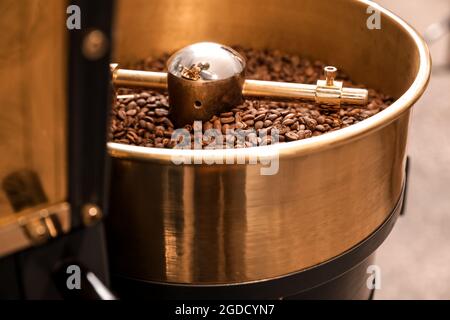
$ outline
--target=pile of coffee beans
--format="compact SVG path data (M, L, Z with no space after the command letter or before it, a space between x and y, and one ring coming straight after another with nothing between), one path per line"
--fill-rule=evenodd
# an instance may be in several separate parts
M286 142L300 140L338 130L359 122L383 110L393 102L392 98L369 88L369 102L367 106L342 106L334 109L309 102L300 102L294 103L263 101L258 100L252 101L248 100L228 112L213 116L209 121L203 122L203 131L210 129L216 129L224 134L229 130L233 129L247 134L250 140L242 141L235 139L232 143L234 147L239 148L250 147L261 144L261 135L265 138L264 144L271 144L271 130L277 129L279 133L279 142ZM119 89L117 94L123 98L117 100L112 109L112 115L110 135L110 141L126 144L149 147L166 148L173 148L177 142L171 140L172 134L175 129L169 111L168 95L151 91L124 89ZM323 69L325 64L319 61L314 61L295 55L283 53L277 50L257 50L238 47L234 48L247 59L247 71L246 78L262 80L294 82L315 84L318 79L323 79ZM169 54L156 59L147 59L128 67L139 70L163 71ZM351 87L364 87L351 82L348 76L339 71L337 79L344 80L344 86ZM195 141L193 124L184 127L191 133L191 141ZM202 141L204 145L209 141Z

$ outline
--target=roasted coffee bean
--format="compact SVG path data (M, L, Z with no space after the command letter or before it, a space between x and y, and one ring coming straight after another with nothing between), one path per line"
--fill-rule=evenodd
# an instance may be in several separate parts
M144 92L146 91L142 92L139 94L139 98L146 99L150 97L152 95L148 92Z
M144 120L148 122L154 123L155 121L155 119L153 117L147 116L143 118L145 119Z
M153 123L149 122L148 121L146 126L149 131L154 131L155 129L155 125Z
M311 110L310 113L312 117L317 118L320 116L320 112L316 110Z
M362 112L362 110L358 108L356 108L352 110L349 113L349 115L354 116L359 116Z
M263 111L265 112L258 115L254 118L254 121L257 122L264 120L266 116L267 112L268 111Z
M282 117L281 116L277 118L273 121L273 124L280 124L282 121Z
M127 108L130 109L134 109L138 106L136 102L135 101L131 101L127 104Z
M258 130L263 128L264 126L264 125L263 121L257 121L255 124L255 129Z
M145 113L141 112L140 111L137 115L137 119L139 119L139 120L144 118L145 117Z
M163 137L164 135L164 129L157 127L156 126L155 133L157 137Z
M130 141L127 139L121 139L117 141L118 143L125 144L130 144Z
M132 110L128 110L126 113L126 115L131 116L135 116L137 114L137 110L135 109L130 109Z
M316 120L319 125L324 124L326 120L325 116L318 116L316 119Z
M119 118L123 120L127 119L126 118L126 115L125 111L121 110L120 110L117 115L118 115Z
M326 131L324 126L322 125L318 125L314 128L317 130L321 132L325 132Z
M304 131L305 135L305 138L308 138L312 136L312 131L310 130L306 130Z
M126 133L125 131L120 131L113 134L114 138L119 138L123 137Z
M266 128L272 125L272 121L268 120L267 120L265 121L264 122L264 127Z
M248 120L244 122L246 123L245 124L250 127L253 126L254 126L254 120Z
M292 130L289 129L291 128L287 126L282 126L280 130L280 134L283 135L284 135Z
M294 141L299 140L299 136L295 133L293 132L289 132L285 134L285 136L288 141Z
M139 99L136 101L137 105L141 107L146 105L147 103L148 102L144 99Z
M284 120L292 119L295 118L295 114L294 113L291 113L287 114L284 118Z
M156 108L158 109L155 109L155 115L159 117L169 116L168 115L169 113L167 109L160 108Z
M297 130L296 131L300 129L300 125L298 121L296 121L292 126L291 124L291 129L293 130Z
M352 124L354 123L354 119L350 118L349 118L345 120L344 119L343 124L347 125Z
M224 124L229 124L234 122L235 120L235 118L231 116L231 117L220 118L220 122Z
M134 131L130 130L129 130L127 134L127 138L132 142L136 142L136 141L138 137L136 133Z
M293 119L287 119L285 120L281 123L285 126L289 126L295 123L295 120Z
M306 76L310 77L314 75L314 69L312 67L308 67L307 69L306 67L305 74Z
M203 131L214 129L224 132L228 129L244 130L248 133L254 130L267 135L266 140L256 136L252 140L241 143L238 139L231 139L231 143L235 148L250 147L256 143L265 143L272 144L271 135L273 127L280 132L279 142L301 140L343 128L363 120L387 108L395 100L369 88L369 102L367 106L351 106L343 105L339 108L332 108L308 102L278 102L259 100L248 100L226 112L213 116L210 120L203 123ZM169 140L174 129L173 121L168 108L168 97L158 92L119 88L118 93L132 96L125 99L118 99L113 107L109 137L113 142L151 147L173 148L176 143ZM319 61L311 61L295 55L288 55L276 50L256 50L236 47L236 48L247 60L247 74L248 78L272 81L285 81L315 84L322 75L324 64ZM135 69L157 71L163 71L168 55L163 55L157 59L145 59L130 67ZM352 83L348 81L348 77L341 73L337 77L345 81L345 85L351 87ZM192 125L184 126L190 133L193 142L193 130Z
M309 130L310 129L315 129L316 125L317 127L317 122L316 120L309 117L304 117L305 123Z
M147 122L144 120L140 120L139 122L139 126L142 128L146 128Z

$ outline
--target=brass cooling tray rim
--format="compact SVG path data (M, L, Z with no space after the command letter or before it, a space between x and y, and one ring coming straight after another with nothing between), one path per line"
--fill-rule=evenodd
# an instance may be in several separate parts
M423 94L428 84L431 74L431 58L429 50L424 40L413 27L390 11L375 3L364 0L358 1L379 11L386 17L398 24L412 37L418 49L419 57L419 68L415 80L406 92L389 107L377 114L361 122L339 130L319 136L298 141L278 144L274 145L240 149L196 150L185 150L141 147L108 142L108 149L111 156L118 158L151 161L171 162L174 157L195 157L200 153L204 156L212 155L216 158L243 156L247 158L270 156L276 153L283 157L294 156L308 154L340 145L362 137L372 132L380 129L396 120L416 102Z

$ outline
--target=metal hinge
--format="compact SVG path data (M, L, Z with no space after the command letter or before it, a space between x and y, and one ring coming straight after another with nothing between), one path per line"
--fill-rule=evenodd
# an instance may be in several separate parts
M41 245L49 240L60 236L69 232L71 226L70 211L70 207L68 203L64 202L58 204L47 206L44 205L38 208L28 209L13 215L0 219L0 257L5 256L32 246Z

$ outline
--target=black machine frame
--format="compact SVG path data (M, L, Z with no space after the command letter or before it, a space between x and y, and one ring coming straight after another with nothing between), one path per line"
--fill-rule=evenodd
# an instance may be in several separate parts
M105 284L109 284L106 248L102 222L88 228L83 222L83 207L87 204L96 205L103 213L107 213L107 194L109 162L106 148L108 119L112 94L110 83L110 71L109 66L112 43L111 35L113 19L114 0L67 0L67 6L77 5L80 9L81 17L81 29L68 30L67 88L68 96L67 106L68 148L68 201L71 211L71 231L38 247L32 247L4 258L0 259L0 299L27 299L100 298L89 284L79 292L68 292L61 289L61 266L66 265L68 261L78 264L93 273ZM87 34L95 29L104 36L106 45L101 56L94 59L85 55L82 50ZM64 24L60 28L67 28Z

